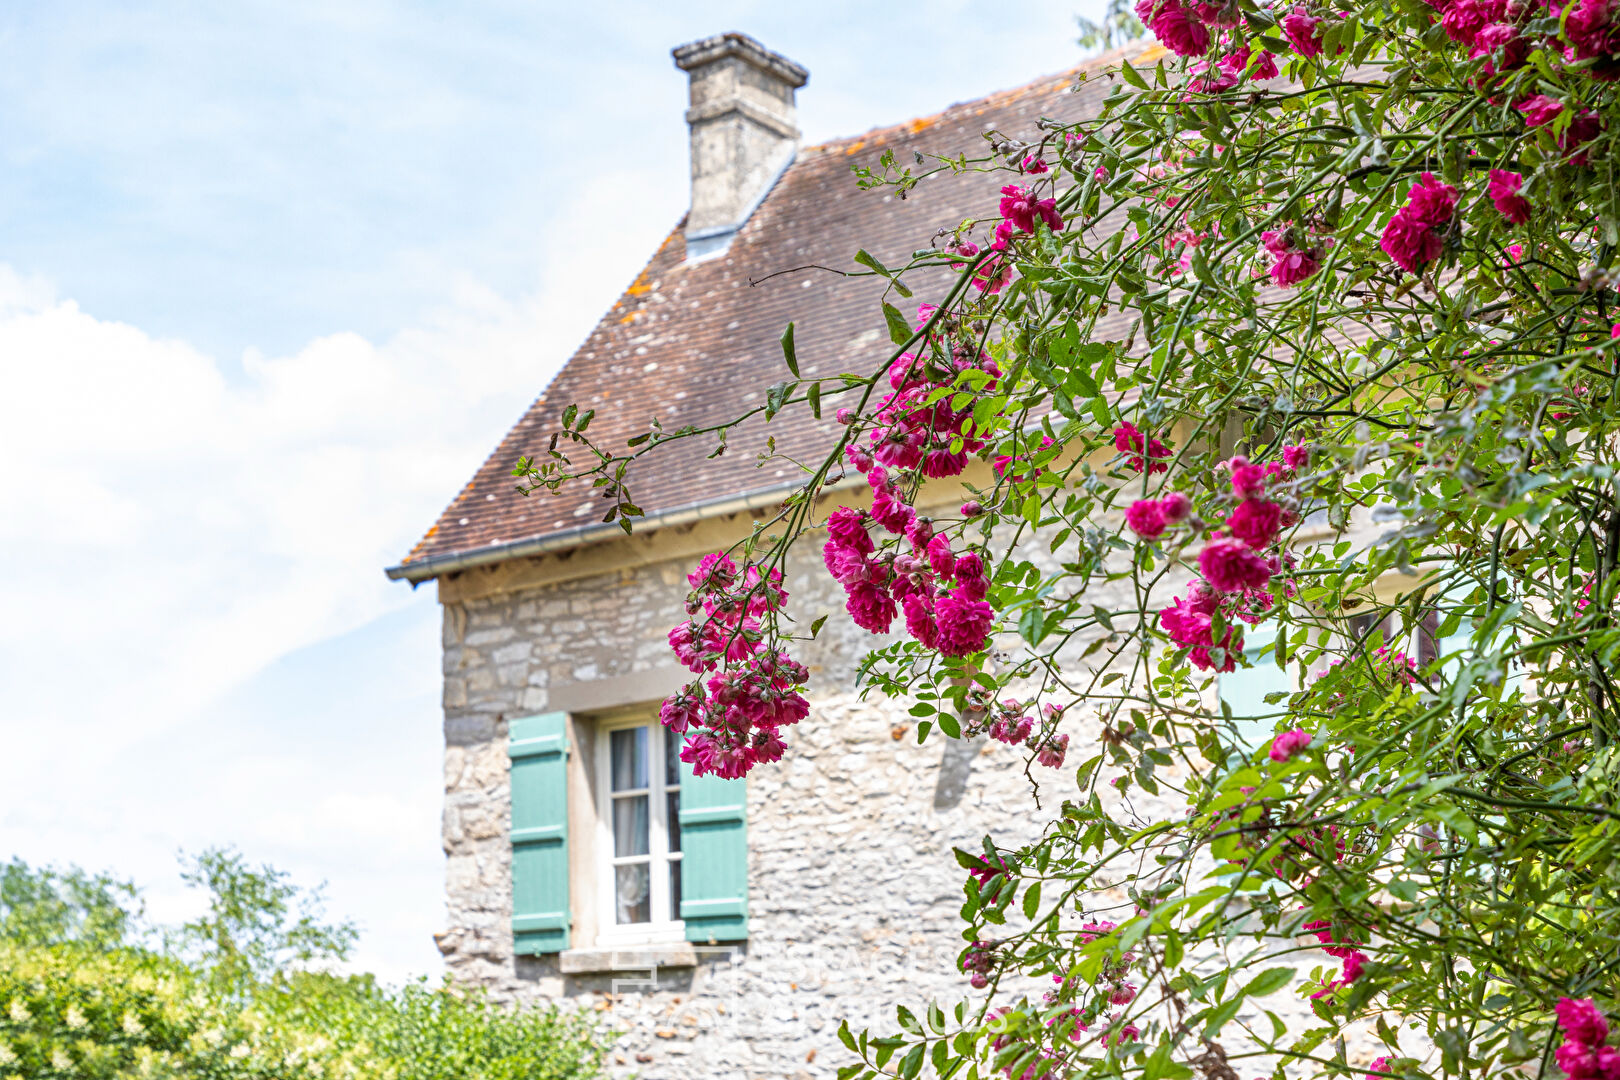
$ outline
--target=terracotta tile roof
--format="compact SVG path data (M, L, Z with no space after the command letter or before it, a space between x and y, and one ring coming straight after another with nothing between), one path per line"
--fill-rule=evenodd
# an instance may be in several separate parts
M878 305L883 282L810 270L755 281L772 273L810 264L853 269L852 255L863 246L887 265L902 264L940 228L995 214L997 188L1008 180L1003 172L934 177L918 185L905 201L886 190L861 191L849 169L854 161L874 165L886 149L908 165L914 150L950 154L974 150L991 126L1014 139L1036 136L1038 118L1076 119L1095 114L1113 83L1094 79L1072 92L1078 72L1118 61L1117 53L1064 73L950 108L935 115L802 150L723 255L686 264L683 233L678 225L582 345L391 576L421 580L472 562L486 562L618 534L617 526L601 526L604 505L587 484L523 497L510 473L518 457L543 452L567 404L598 411L589 431L605 446L620 447L656 415L666 428L719 423L759 400L766 386L787 376L778 340L790 319L796 323L796 350L804 376L869 371L891 349ZM800 472L780 457L759 467L758 455L771 435L780 454L810 455L830 432L832 407L820 423L800 408L736 429L726 455L709 461L710 442L692 440L663 448L639 462L628 477L629 495L649 517L681 508L698 517L704 504L786 488ZM1128 49L1133 59L1151 64L1163 50L1139 45ZM939 291L907 278L919 288L911 305Z

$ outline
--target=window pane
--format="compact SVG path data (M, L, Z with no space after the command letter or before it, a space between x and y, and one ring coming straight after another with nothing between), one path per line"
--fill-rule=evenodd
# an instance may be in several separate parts
M617 922L621 924L650 923L650 877L648 864L642 863L628 866L615 867L616 883L615 905Z
M667 815L666 819L669 838L669 851L674 852L681 851L681 832L679 820L680 795L678 791L672 791L666 794L667 806Z
M679 753L683 744L683 737L672 732L665 730L662 736L665 752L665 785L671 789L678 788L680 781L680 764Z
M641 795L615 799L613 803L613 824L615 857L622 857L649 854L648 796Z
M675 921L680 919L681 891L681 876L682 864L681 860L676 860L669 863L671 904L670 919Z
M619 729L611 732L611 761L612 787L614 791L644 788L649 787L648 766L648 749L649 727Z

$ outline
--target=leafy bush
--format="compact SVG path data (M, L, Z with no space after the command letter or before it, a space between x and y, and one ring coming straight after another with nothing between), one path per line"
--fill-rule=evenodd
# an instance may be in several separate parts
M0 870L0 1080L94 1080L143 1077L197 1080L588 1080L599 1075L607 1041L586 1015L557 1008L511 1008L482 993L418 982L396 989L379 986L370 975L347 976L306 969L301 965L344 955L355 935L351 925L322 923L317 895L298 888L272 867L253 868L234 852L214 850L192 859L184 879L211 892L207 914L181 928L145 935L137 889L113 878L77 870L33 869L18 859ZM160 951L127 942L149 936L164 943Z
M218 1009L200 990L195 976L182 966L164 958L130 949L102 950L75 944L36 947L0 944L0 1078L7 1080L89 1080L118 1077L272 1078L328 1075L269 1063L257 1051L251 1029L234 1011Z
M588 1015L558 1008L509 1008L491 1000L483 990L432 986L422 980L395 990L380 988L368 977L344 979L321 975L295 976L261 997L261 1005L285 1031L323 1031L338 1045L362 1049L379 1072L361 1072L401 1080L543 1080L597 1076L606 1043Z

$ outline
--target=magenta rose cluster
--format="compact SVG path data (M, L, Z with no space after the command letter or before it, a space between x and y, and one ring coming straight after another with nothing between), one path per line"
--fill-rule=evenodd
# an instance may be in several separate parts
M989 582L983 559L974 551L955 552L947 536L935 533L930 519L917 516L880 467L867 476L873 490L873 511L865 512L841 506L826 520L829 536L822 553L827 570L846 590L846 608L857 625L873 633L887 633L902 608L907 632L921 644L946 656L967 656L985 649L995 613L986 600ZM906 546L878 549L868 529L868 521L905 537Z
M959 410L951 408L952 394L929 403L928 397L936 390L953 386L958 374L975 369L990 376L984 391L994 393L1001 372L989 357L957 342L950 347L948 360L943 357L923 358L904 352L889 367L890 390L878 403L866 446L852 446L847 453L860 472L868 473L876 466L898 470L915 469L931 479L959 475L965 468L969 457L986 446L973 427L971 405ZM925 304L918 314L924 324L933 313L933 307Z
M1446 37L1478 65L1477 86L1482 93L1495 93L1501 75L1522 67L1537 48L1578 76L1605 82L1620 79L1620 6L1609 0L1577 0L1569 5L1550 0L1426 0ZM1324 23L1345 12L1314 12L1306 2L1273 6L1269 19L1248 17L1232 0L1138 0L1135 13L1163 46L1179 56L1194 58L1187 90L1195 95L1232 91L1246 79L1265 80L1279 75L1276 59L1270 52L1253 53L1247 41L1270 30L1272 18L1294 54L1305 61L1322 55ZM1425 172L1385 227L1379 246L1402 269L1414 275L1441 256L1447 231L1454 227L1459 191ZM1511 101L1528 129L1544 128L1568 113L1552 141L1568 166L1588 164L1588 145L1603 131L1597 111L1539 92ZM1302 242L1297 226L1263 232L1262 245L1273 259L1269 274L1277 285L1288 288L1309 279L1320 270L1322 248ZM1510 226L1528 223L1534 207L1522 192L1523 174L1505 169L1490 169L1485 194Z
M1002 187L999 209L1001 219L995 228L990 248L993 253L976 268L972 284L981 292L998 293L1011 278L1012 265L1007 253L1018 235L1034 235L1037 223L1043 223L1054 232L1062 232L1066 226L1053 197L1042 197L1033 189L1011 184ZM949 247L953 253L968 257L977 256L979 247L970 241L958 240ZM1049 169L1044 160L1026 157L1023 170L1031 175L1048 173Z
M1571 1080L1620 1080L1620 1050L1607 1045L1609 1026L1605 1015L1593 999L1572 999L1565 996L1556 1003L1555 1010L1558 1023L1564 1035L1564 1041L1555 1052L1555 1061Z
M694 681L663 702L659 719L671 733L688 736L679 756L699 775L713 774L729 779L743 776L757 763L779 761L785 748L780 731L808 714L808 702L798 691L808 679L808 671L783 651L765 647L761 618L780 609L786 597L778 569L763 575L755 565L740 573L728 555L712 552L687 578L692 590L687 599L688 621L670 630L669 641L678 660L695 674L713 673L707 681Z
M1189 660L1201 670L1233 671L1244 644L1239 623L1257 623L1276 601L1268 585L1284 568L1285 556L1282 552L1268 553L1282 529L1298 520L1294 512L1266 495L1269 480L1288 480L1309 463L1309 451L1303 446L1285 446L1281 461L1259 465L1237 456L1226 463L1233 495L1238 501L1225 520L1224 527L1206 541L1197 559L1201 576L1189 584L1187 591L1159 613L1159 627L1180 647L1189 649ZM1137 500L1126 512L1127 525L1146 539L1158 537L1167 521L1166 504L1179 514L1186 496L1175 493L1158 500ZM1217 612L1225 626L1219 640L1214 637ZM1218 664L1213 653L1221 649L1223 657Z
M1358 980L1364 973L1369 957L1356 947L1360 942L1336 929L1330 920L1317 920L1303 925L1302 929L1315 932L1324 952L1341 960L1342 965L1340 977L1326 982L1322 987L1312 994L1312 998L1324 997Z
M1015 700L1006 700L994 709L984 729L990 737L1013 746L1028 745L1036 750L1036 760L1043 765L1054 768L1061 767L1065 759L1069 738L1067 734L1035 734L1035 719L1029 714L1025 705ZM1044 731L1051 732L1061 718L1064 709L1048 703L1043 709L1047 724Z
M1136 472L1146 471L1151 475L1168 471L1167 461L1172 455L1170 448L1159 440L1143 433L1127 420L1118 426L1112 435L1116 451L1130 455L1127 459L1127 467Z
M1262 233L1262 245L1275 259L1269 273L1272 279L1279 287L1292 287L1314 276L1320 268L1321 248L1316 246L1300 247L1301 230L1295 226L1268 232Z

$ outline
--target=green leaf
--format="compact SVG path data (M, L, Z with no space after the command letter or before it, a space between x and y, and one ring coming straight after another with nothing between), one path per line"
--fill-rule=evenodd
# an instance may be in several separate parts
M884 302L882 307L892 342L897 345L903 345L910 340L913 335L913 330L904 315L892 304Z
M1212 1010L1206 1021L1203 1029L1205 1038L1210 1038L1219 1033L1226 1023L1233 1019L1243 1004L1243 995L1237 995Z
M837 1031L838 1038L852 1053L860 1053L859 1048L854 1037L849 1028L847 1021L841 1021Z
M1127 83L1142 90L1148 90L1149 86L1139 73L1132 67L1128 61L1123 61L1120 73Z
M926 1042L921 1042L912 1048L903 1059L899 1067L899 1074L906 1080L912 1080L920 1074L926 1049Z
M822 418L820 401L821 395L820 382L811 382L807 389L807 399L814 417L818 420Z
M801 377L797 360L794 340L795 326L794 322L790 321L780 340L785 361L788 368L795 378Z
M1033 920L1038 912L1041 898L1041 883L1037 881L1029 886L1024 895L1022 903L1022 908L1026 919Z
M876 273L888 280L899 295L908 298L912 296L912 291L901 282L894 271L884 265L864 249L859 249L854 257L856 262L871 269Z
M1295 972L1291 967L1273 967L1264 971L1249 982L1242 992L1244 996L1256 997L1269 995L1286 986L1293 979Z

